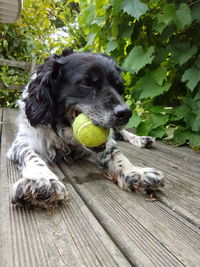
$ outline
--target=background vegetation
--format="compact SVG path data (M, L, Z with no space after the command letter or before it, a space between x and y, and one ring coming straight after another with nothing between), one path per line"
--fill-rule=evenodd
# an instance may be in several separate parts
M76 50L82 51L105 52L113 57L122 68L126 87L124 97L134 113L127 127L135 127L138 135L149 135L172 142L177 145L187 144L195 149L200 149L200 26L200 1L140 0L101 0L61 1L39 0L33 1L25 0L22 18L15 24L0 24L0 57L31 62L34 57L38 64L48 55L54 52L58 53L65 47L72 47ZM0 70L2 85L0 89L0 105L14 106L17 95L15 90L11 89L10 84L26 84L28 76L28 72L17 69L10 68L4 64Z

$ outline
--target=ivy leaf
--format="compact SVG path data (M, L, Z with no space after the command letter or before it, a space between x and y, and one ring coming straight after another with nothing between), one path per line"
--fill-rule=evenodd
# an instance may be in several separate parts
M154 47L152 46L150 46L145 52L142 47L143 46L135 46L131 51L125 60L122 67L126 70L134 74L135 73L136 73L142 68L146 65L151 63L154 57L153 55L154 51Z
M162 113L166 112L166 111L165 107L161 106L151 106L150 108L149 106L149 111L153 112L154 113Z
M165 128L163 127L159 127L155 129L154 129L149 132L149 135L157 138L161 138L160 139L164 137L165 133L166 135Z
M184 127L180 127L180 126L175 130L174 135L174 141L176 145L181 145L185 144L188 139L189 135L188 134L188 130Z
M92 22L95 16L94 13L95 15L95 6L92 2L89 6L88 4L88 7L83 10L82 15L79 19L80 23L90 25Z
M200 134L198 133L191 133L190 136L189 140L189 144L193 149L198 150L200 149Z
M158 114L151 114L149 120L151 127L151 129L154 129L160 126L161 126L165 125L168 121L169 120L169 116L168 115Z
M135 90L141 90L141 95L140 93L139 99L148 98L152 98L161 94L165 92L170 89L171 84L166 82L165 84L161 86L156 83L152 74L152 71L151 73L139 79L135 86Z
M191 127L192 131L196 132L200 131L200 114L198 114L191 122Z
M112 8L112 13L113 15L117 15L122 9L121 2L122 4L122 0L111 0Z
M158 14L158 19L159 23L165 23L166 26L170 24L172 21L176 22L176 13L175 4L168 4L164 7L163 12L163 14Z
M192 13L192 20L200 20L200 3L197 3L197 4L193 6L191 13Z
M180 64L180 65L186 62L186 60L190 58L193 54L196 51L193 51L194 47L191 51L189 42L180 42L174 41L176 42L172 42L168 48L170 52L172 55L171 62L175 64Z
M140 16L144 14L145 14L148 9L148 6L140 1L138 0L125 0L122 4L123 11L128 13L128 14L132 16L138 20L139 20Z
M187 69L184 73L182 77L182 82L188 81L187 82L187 84L186 82L188 88L192 91L193 91L197 84L200 80L200 70L197 70L197 69L193 67L194 68Z
M132 114L132 116L129 120L128 124L126 124L125 129L136 128L137 128L137 127L141 121L141 119L138 115L136 111L135 110Z
M151 129L151 127L148 121L141 121L136 130L136 134L142 136L147 136L149 133Z
M101 8L107 4L108 0L96 0L95 3L97 11L101 9Z
M193 133L184 127L179 126L175 131L174 134L174 141L176 145L182 145L189 142L189 145L194 149L199 149L200 147L200 137L199 133Z
M163 81L167 79L166 74L166 69L162 68L164 67L160 67L158 68L151 73L153 73L153 77L155 81L156 81L158 85L162 86L163 82Z
M180 57L180 65L184 64L186 62L194 55L195 55L198 49L197 46L192 46L187 52L182 54Z
M116 41L112 40L110 40L107 44L106 49L106 53L109 53L114 50L117 46L117 45Z
M88 38L88 40L87 45L91 45L93 43L96 36L96 33L91 33Z
M182 3L184 4L181 4L179 8L176 12L176 21L177 29L180 30L184 28L186 26L191 24L192 20L190 8L186 5L188 4Z
M183 65L185 63L195 55L198 49L197 46L193 45L195 46L190 47L190 44L187 42L174 42L167 48L170 48L172 55L171 62L175 63L173 64L178 64Z
M190 109L187 107L189 106L183 105L180 106L174 109L174 112L171 119L174 120L174 121L184 119L182 118L186 117L186 115L190 113Z
M96 17L92 22L92 24L96 24L100 26L105 22L105 17L101 16L103 17Z

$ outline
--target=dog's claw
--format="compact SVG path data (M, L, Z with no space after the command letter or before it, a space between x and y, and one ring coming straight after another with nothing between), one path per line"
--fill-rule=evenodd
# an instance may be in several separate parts
M64 202L69 200L69 194L66 189L64 185L59 181L55 179L40 178L36 179L31 179L23 178L16 183L12 196L11 200L12 204L19 206L26 206L30 208L34 207L45 208L48 212L52 212L58 205L59 203Z

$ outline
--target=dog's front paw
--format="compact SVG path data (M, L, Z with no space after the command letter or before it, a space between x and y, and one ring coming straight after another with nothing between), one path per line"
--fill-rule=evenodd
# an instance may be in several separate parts
M106 172L105 178L106 178L113 181L114 182L116 182L120 188L124 189L124 190L132 192L132 191L136 191L139 185L142 181L142 176L137 170L130 168L126 168L128 169L123 169L118 171L115 175L115 173Z
M59 202L70 199L69 198L69 193L68 193L66 188L63 183L62 183L56 179L41 178L33 179L32 179L25 178L21 179L15 184L11 200L12 204L19 205L19 206L38 207L47 209L49 211L56 207L57 206Z
M140 185L140 188L147 192L153 190L153 191L159 188L164 186L164 174L160 171L154 168L143 168L142 171L142 177L143 177L142 181Z
M162 172L154 168L145 168L137 167L133 166L131 169L129 166L129 168L121 170L116 177L117 182L119 186L123 189L127 191L136 191L144 193L147 193L155 191L160 188L164 186L164 176Z
M155 144L155 138L148 136L138 136L137 144L133 143L137 146L143 148L150 148L154 146Z

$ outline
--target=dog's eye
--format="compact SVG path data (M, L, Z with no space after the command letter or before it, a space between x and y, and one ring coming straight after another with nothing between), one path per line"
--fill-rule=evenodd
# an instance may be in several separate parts
M80 82L79 80L79 85L82 87L90 87L90 82L89 84L87 80L81 80Z
M115 88L119 94L122 94L124 91L124 87L123 83L122 83L119 81L115 83Z
M96 81L94 81L90 79L84 79L86 80L81 80L79 83L80 86L85 87L91 87L95 86Z

